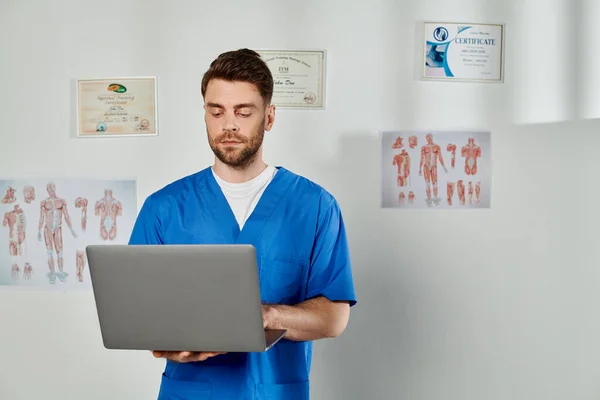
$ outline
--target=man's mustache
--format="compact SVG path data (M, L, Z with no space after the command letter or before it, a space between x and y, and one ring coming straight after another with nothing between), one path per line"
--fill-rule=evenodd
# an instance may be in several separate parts
M242 137L234 135L228 134L224 134L219 137L217 141L220 142L231 141L235 141L244 143L245 141L246 140Z

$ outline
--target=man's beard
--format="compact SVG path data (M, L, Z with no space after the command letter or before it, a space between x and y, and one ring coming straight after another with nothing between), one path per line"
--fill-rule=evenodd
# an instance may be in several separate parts
M218 159L225 164L236 169L243 169L254 161L257 153L262 144L264 136L264 118L254 135L250 139L231 133L224 133L213 139L209 139L209 144L213 152ZM242 143L228 148L219 147L220 143L228 140L234 140Z

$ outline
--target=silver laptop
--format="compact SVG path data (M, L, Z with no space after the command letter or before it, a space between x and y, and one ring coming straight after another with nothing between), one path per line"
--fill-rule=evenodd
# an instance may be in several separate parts
M260 352L268 350L286 334L284 330L264 330L263 324L260 291L255 248L250 245L87 245L86 250L92 285L104 347L111 349L183 351L248 352Z

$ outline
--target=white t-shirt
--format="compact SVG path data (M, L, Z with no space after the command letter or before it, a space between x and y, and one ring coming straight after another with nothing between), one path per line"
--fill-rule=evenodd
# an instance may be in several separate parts
M273 166L268 166L261 174L249 181L240 183L234 183L228 182L217 176L211 168L214 176L225 196L228 202L230 207L233 212L241 230L246 221L253 211L264 191L278 170Z

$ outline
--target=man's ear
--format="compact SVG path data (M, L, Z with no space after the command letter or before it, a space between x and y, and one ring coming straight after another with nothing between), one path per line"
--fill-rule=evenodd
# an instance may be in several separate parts
M273 125L275 120L275 116L276 106L274 105L269 105L267 109L267 115L265 119L265 124L264 129L269 132Z

